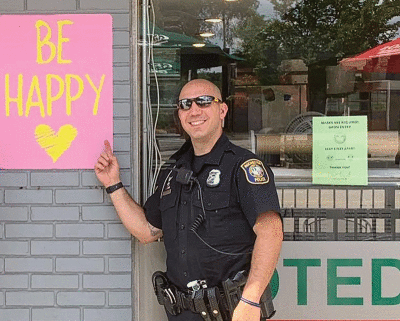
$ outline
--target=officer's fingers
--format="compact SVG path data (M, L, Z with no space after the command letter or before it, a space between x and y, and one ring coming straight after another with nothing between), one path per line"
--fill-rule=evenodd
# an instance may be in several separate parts
M96 163L94 168L95 170L95 172L100 172L104 171L104 167L101 163L97 162L99 163Z
M103 168L103 169L107 167L108 167L108 162L107 162L103 159L99 159L98 162L98 164L102 166Z
M118 165L118 161L116 156L113 154L110 143L109 143L107 139L104 143L105 143L105 152L108 157L104 157L110 161L110 162Z
M102 152L100 156L101 159L101 157L103 158L109 162L111 161L111 159L110 154L109 156L106 152Z
M109 161L110 164L117 165L118 167L118 161L117 157L113 154L106 154L107 157L104 158Z
M113 154L113 150L112 152L111 146L108 140L105 140L104 142L105 148L105 152L110 156L114 155Z
M101 157L98 159L98 163L102 164L105 168L106 167L110 165L111 163L111 161L104 158L105 157Z
M102 152L101 157L104 159L109 163L106 165L111 165L119 167L118 159L117 158L114 154L110 155L106 154L107 153L103 153Z

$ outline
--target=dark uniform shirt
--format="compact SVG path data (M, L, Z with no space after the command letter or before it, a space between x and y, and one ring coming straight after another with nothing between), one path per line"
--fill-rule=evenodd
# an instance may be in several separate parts
M224 133L209 154L196 158L190 141L186 142L171 158L176 160L175 164L162 171L158 180L156 192L148 199L144 207L147 219L152 225L163 230L165 247L167 252L167 275L172 283L182 290L186 290L187 283L194 280L206 280L209 287L220 285L223 280L233 276L240 270L249 270L252 250L256 236L253 229L257 216L267 211L281 211L271 170L260 161L253 153L231 143ZM187 184L178 183L176 170L182 168L191 170L198 183L192 181ZM205 218L199 225L197 233L208 245L201 240L190 229L205 211ZM240 255L228 255L220 252L235 254L248 253Z

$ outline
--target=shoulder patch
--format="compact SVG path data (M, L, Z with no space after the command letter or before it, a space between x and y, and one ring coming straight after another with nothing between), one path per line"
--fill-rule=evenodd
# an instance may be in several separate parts
M252 184L264 184L269 183L269 176L267 171L264 166L264 165L261 160L255 159L249 159L242 164L241 167L245 174L247 181Z

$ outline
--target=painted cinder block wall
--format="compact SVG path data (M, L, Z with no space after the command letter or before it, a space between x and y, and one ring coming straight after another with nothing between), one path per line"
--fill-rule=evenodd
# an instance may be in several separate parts
M38 171L32 170L0 170L0 321L132 321L131 277L132 273L131 236L121 224L107 195L98 182L93 170ZM0 14L55 14L104 13L111 14L113 19L114 125L114 149L122 168L122 180L129 192L131 179L130 132L132 98L131 81L131 35L130 0L0 0ZM7 44L1 44L2 49Z

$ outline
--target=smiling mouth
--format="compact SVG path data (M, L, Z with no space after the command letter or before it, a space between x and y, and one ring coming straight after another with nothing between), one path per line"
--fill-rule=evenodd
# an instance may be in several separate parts
M204 122L205 124L205 120L199 120L197 121L193 121L188 123L193 126L198 126L203 124Z

